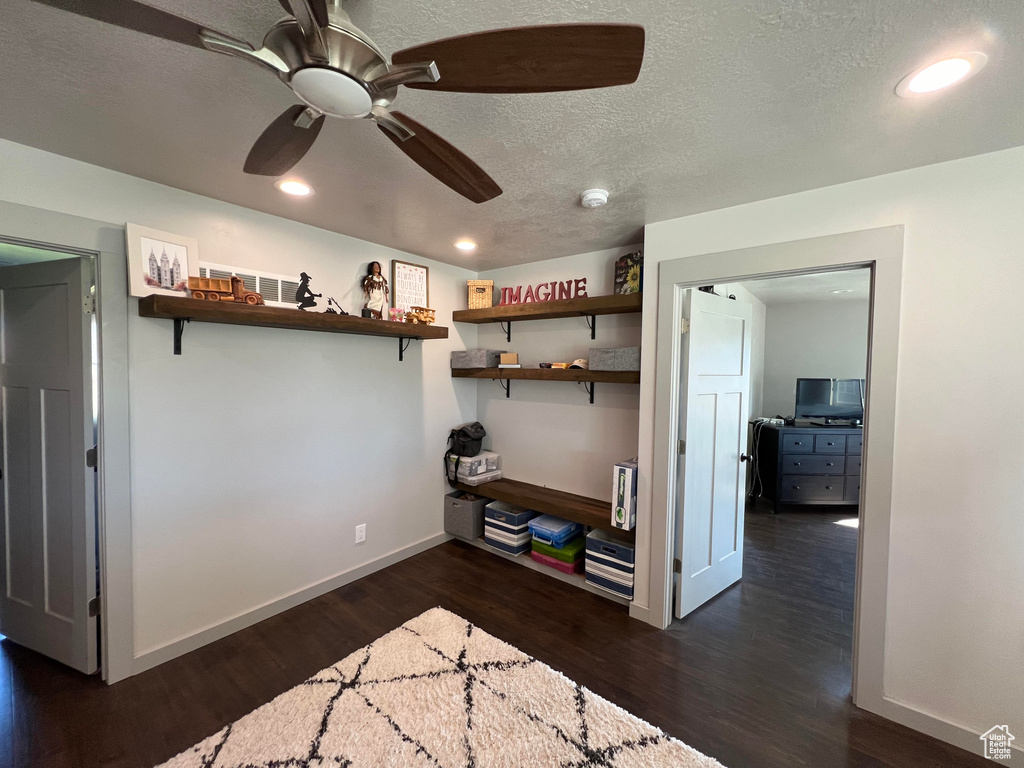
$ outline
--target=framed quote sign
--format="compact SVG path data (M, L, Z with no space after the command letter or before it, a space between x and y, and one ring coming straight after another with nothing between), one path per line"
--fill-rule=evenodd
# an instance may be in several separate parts
M392 306L408 311L412 306L429 307L429 283L427 267L396 260L391 261Z

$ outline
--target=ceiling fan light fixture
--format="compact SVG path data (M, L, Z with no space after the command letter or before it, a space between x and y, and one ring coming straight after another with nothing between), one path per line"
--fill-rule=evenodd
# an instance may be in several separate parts
M454 243L456 248L466 253L474 252L477 248L477 243L469 239L460 239Z
M928 94L946 88L970 78L983 68L988 60L987 54L979 52L966 52L942 59L920 68L909 74L900 81L896 88L897 95L904 97L914 97Z
M315 192L314 188L303 182L292 179L282 179L275 182L274 185L278 190L288 195L296 197L307 197L312 196Z
M341 71L325 67L314 66L301 69L292 75L290 83L295 94L307 104L320 112L331 116L350 119L363 118L370 114L373 102L369 92L362 82Z

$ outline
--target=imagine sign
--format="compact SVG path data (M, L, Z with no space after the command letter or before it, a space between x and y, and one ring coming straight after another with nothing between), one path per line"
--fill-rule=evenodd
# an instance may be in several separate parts
M509 305L529 303L535 303L588 297L585 278L578 279L560 282L541 283L534 286L525 286L521 286L502 288L500 305Z

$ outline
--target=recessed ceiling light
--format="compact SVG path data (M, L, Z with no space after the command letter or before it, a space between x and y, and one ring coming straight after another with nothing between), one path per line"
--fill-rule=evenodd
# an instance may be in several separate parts
M455 247L462 251L467 252L471 252L477 249L477 243L471 240L467 239L463 239L455 242Z
M896 88L897 95L904 97L919 96L943 89L970 78L984 67L988 59L986 54L979 52L967 52L943 59L918 69L903 78Z
M828 291L832 294L840 294L851 293L853 289L835 289Z
M294 180L278 180L273 185L280 191L291 196L304 197L313 195L315 191L312 187L300 181Z

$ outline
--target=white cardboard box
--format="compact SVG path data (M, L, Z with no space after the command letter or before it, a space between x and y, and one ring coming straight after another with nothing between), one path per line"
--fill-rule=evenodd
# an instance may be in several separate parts
M613 527L631 531L635 527L636 519L638 457L615 464L613 470L613 486L611 522Z

